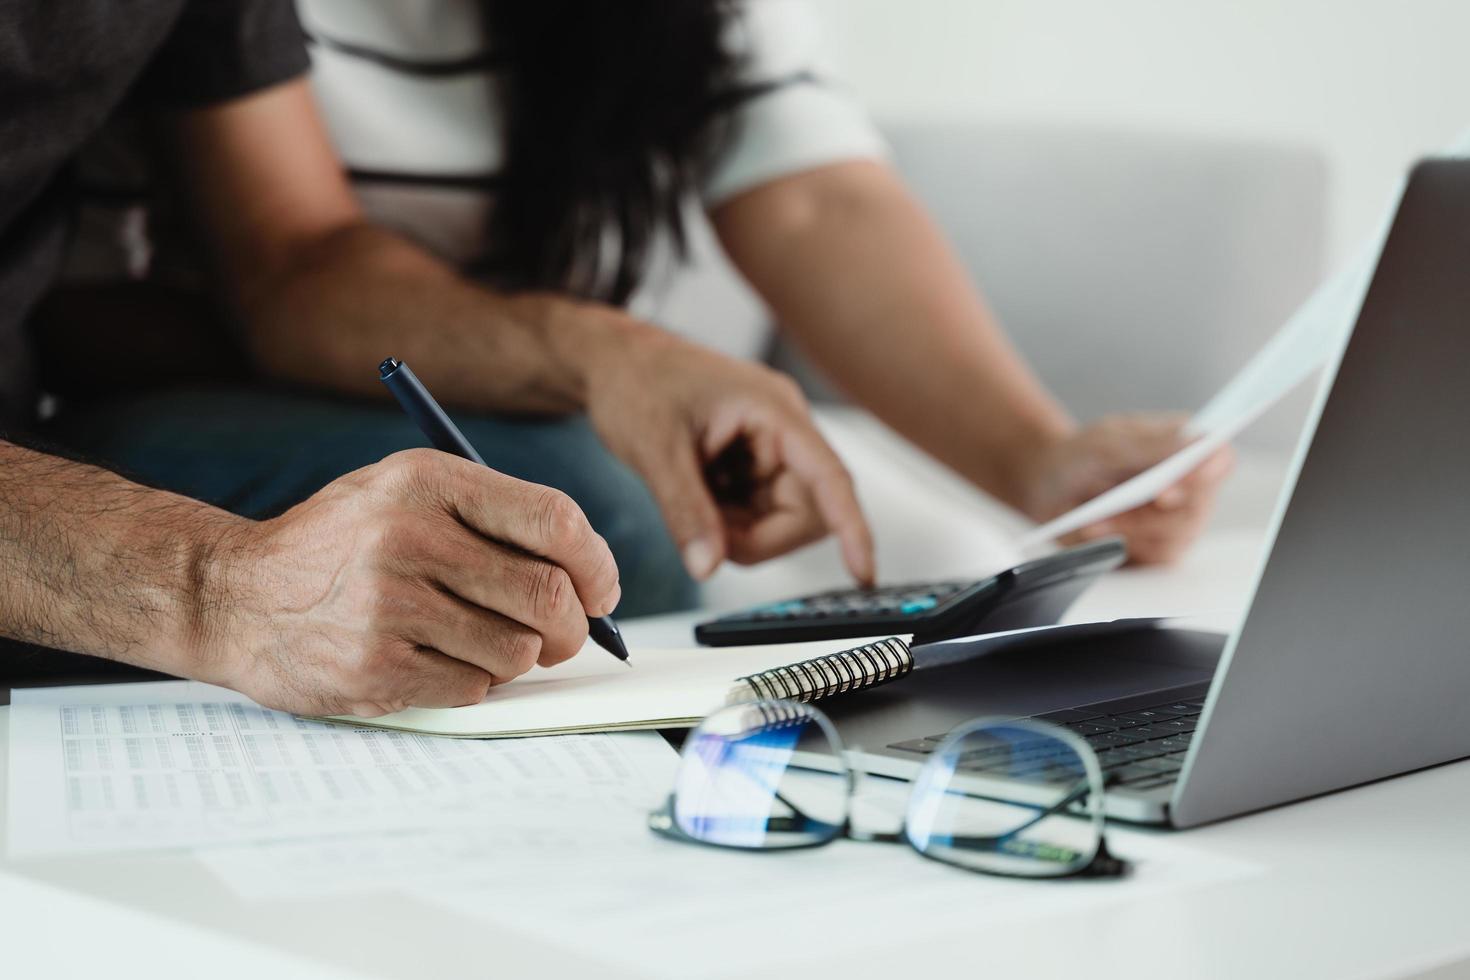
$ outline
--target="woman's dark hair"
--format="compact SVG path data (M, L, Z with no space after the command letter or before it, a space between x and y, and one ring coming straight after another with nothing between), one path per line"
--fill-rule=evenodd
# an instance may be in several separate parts
M736 59L724 47L724 29L730 14L730 0L482 0L484 20L501 85L506 157L490 226L488 266L493 278L512 288L557 290L624 305L645 273L655 232L667 228L681 253L685 247L682 207L718 137L711 133L715 104L733 82Z

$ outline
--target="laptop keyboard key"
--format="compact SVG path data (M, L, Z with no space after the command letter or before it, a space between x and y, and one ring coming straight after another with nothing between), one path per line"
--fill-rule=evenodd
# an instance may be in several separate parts
M1169 749L1161 748L1158 742L1145 742L1140 745L1129 745L1125 751L1132 752L1135 763L1150 758L1155 758L1169 754Z
M1034 716L1038 720L1061 725L1068 725L1072 723L1086 721L1103 717L1100 713L1078 709L1065 709Z
M1178 717L1178 713L1165 710L1161 708L1149 708L1119 714L1117 717L1123 719L1136 720L1141 722L1150 723L1172 719Z
M1137 744L1140 740L1129 736L1122 732L1107 732L1087 737L1086 741L1094 750L1111 749Z
M1116 726L1108 724L1088 721L1090 722L1075 722L1065 726L1070 730L1085 737L1110 733L1116 730Z

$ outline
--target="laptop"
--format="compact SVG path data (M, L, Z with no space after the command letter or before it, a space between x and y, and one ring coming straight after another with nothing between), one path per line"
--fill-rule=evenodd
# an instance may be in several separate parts
M925 682L917 673L888 693L879 689L832 707L839 728L868 772L905 778L915 774L944 731L980 713L1040 717L1067 726L1093 744L1111 781L1105 808L1113 819L1186 828L1470 756L1470 430L1470 160L1423 162L1413 172L1351 336L1321 387L1275 512L1247 611L1230 635L1161 629L1022 661L1014 655Z

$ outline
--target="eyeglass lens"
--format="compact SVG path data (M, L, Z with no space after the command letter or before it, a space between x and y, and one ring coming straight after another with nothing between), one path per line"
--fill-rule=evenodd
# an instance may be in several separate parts
M674 821L682 832L697 840L728 847L771 849L808 846L841 836L847 820L850 779L830 723L806 706L789 702L758 702L727 707L708 717L686 740L674 793Z
M1102 835L1099 774L1095 764L1089 766L1082 749L1062 734L1029 722L983 723L958 730L932 756L915 781L905 819L905 837L919 852L947 863L996 874L1048 877L1070 874L1085 868L1098 852Z

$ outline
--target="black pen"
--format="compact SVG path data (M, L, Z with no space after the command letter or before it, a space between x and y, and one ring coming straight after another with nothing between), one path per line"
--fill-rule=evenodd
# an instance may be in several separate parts
M488 465L469 442L408 366L396 358L390 357L380 363L380 379L394 396L406 413L418 426L434 447L441 451L484 465ZM588 617L589 635L593 641L630 667L629 654L616 624L609 616Z

